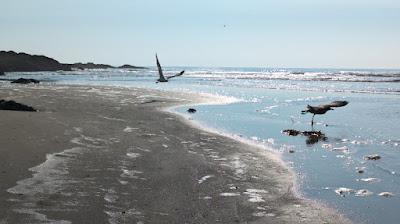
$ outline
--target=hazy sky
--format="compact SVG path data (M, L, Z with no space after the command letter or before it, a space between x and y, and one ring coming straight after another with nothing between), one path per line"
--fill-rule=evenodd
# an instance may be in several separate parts
M400 68L400 0L200 0L43 0L0 0L0 49L46 55L63 62L86 62L107 63L117 65L127 63L137 65L154 65L154 53L157 52L163 65L199 66L238 66L281 67Z

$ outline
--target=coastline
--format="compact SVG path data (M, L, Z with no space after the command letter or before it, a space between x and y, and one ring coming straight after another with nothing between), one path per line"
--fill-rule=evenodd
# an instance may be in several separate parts
M20 100L30 104L41 103L30 93L41 94L43 99L49 99L53 103L43 102L39 107L40 112L35 115L17 112L0 112L14 122L21 119L25 122L15 126L16 130L8 134L2 133L8 140L13 138L13 134L19 133L18 127L24 125L32 128L26 130L26 137L39 128L38 123L30 123L33 117L47 123L44 129L42 139L34 144L45 146L39 154L44 155L48 154L53 155L74 148L90 148L103 150L103 146L112 146L120 149L122 154L132 158L134 163L127 158L123 158L125 166L118 178L137 179L144 178L150 181L151 177L159 179L150 185L140 184L133 191L141 191L134 196L158 194L153 189L148 192L139 188L145 186L156 189L155 183L164 184L160 180L164 180L173 191L162 195L154 202L145 201L162 212L156 215L148 213L147 205L136 202L135 210L118 213L121 204L117 205L122 198L117 189L127 187L120 181L121 186L114 186L99 193L105 200L95 201L96 209L90 210L90 214L96 214L100 220L108 219L111 224L123 220L147 221L161 222L164 213L167 221L210 222L218 220L223 223L239 222L268 223L320 223L327 222L346 223L350 222L330 209L295 195L292 186L295 175L291 174L289 169L271 157L272 153L263 151L256 147L226 136L201 129L185 118L165 112L165 108L200 103L206 103L207 99L186 94L170 93L173 97L165 97L165 92L161 91L130 88L87 86L46 86L8 87L0 89L2 95L8 94L9 99ZM11 182L33 179L28 169L40 164L41 157L32 159L16 173L12 169L2 173L8 188L16 189L13 194L1 193L2 207L11 204L11 208L0 221L20 220L15 211L16 207L24 205L24 201L36 205L21 217L30 219L33 212L36 218L43 212L50 216L46 220L69 220L74 223L84 216L69 217L47 208L46 203L51 204L59 199L39 197L31 192L18 196L19 192ZM114 128L115 122L126 121L127 115L131 116L129 110L143 113L130 118L141 118L135 122L146 133L136 133L135 126L127 126L120 124ZM90 125L99 125L104 128L110 128L112 133L119 137L119 142L114 142L107 131L100 129L97 137L82 135ZM100 107L99 113L114 108L108 115L115 113L121 117L104 116L100 125L98 115L89 114L80 119L80 112L91 106L94 113ZM177 196L175 203L185 212L177 212L168 208L159 207L157 203L163 204L166 196L169 200L173 196ZM76 120L70 124L70 114L66 113L63 121L56 114L70 105ZM157 161L161 164L165 163L164 156L171 160L168 164L160 165L162 171L154 171L152 167L145 163ZM49 144L45 136L54 132L60 139ZM79 153L66 151L60 158L78 158ZM76 101L83 97L99 100L96 104ZM109 171L118 173L122 170L106 170L113 167L108 167L97 174L103 175ZM112 204L109 211L98 210L97 207L105 207L104 203ZM17 160L19 156L11 156L19 152L8 152L13 160ZM135 145L135 150L126 152L130 144ZM142 170L130 169L126 166L134 166L142 167ZM86 128L74 127L88 121ZM117 153L107 151L106 147L103 156ZM59 150L49 149L55 145L60 145ZM185 163L184 167L175 167L181 162ZM81 184L87 180L73 179ZM52 116L54 120L45 120L46 116ZM92 176L86 177L96 184L97 179L92 180ZM159 157L152 157L151 153L158 153ZM154 176L140 175L154 172ZM163 173L173 180L164 179ZM68 215L80 211L67 211ZM163 128L162 132L155 134L159 128ZM141 143L129 142L131 138ZM183 189L174 184L182 183ZM64 138L66 134L70 138L76 142ZM146 162L144 154L151 158ZM165 147L163 141L171 142ZM180 194L191 193L182 198ZM189 203L186 197L196 202ZM150 122L154 122L153 126L147 127ZM93 135L96 129L88 132ZM87 195L82 198L91 197L99 197ZM66 165L73 161L66 160ZM110 141L104 142L107 136ZM56 105L49 110L50 105Z

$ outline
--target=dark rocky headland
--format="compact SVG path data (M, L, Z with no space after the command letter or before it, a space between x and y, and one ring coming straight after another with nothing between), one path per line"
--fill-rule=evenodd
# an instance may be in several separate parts
M114 68L129 69L145 69L145 67L140 67L129 65L124 65L119 67L115 67L110 65L89 63L85 63L65 64L61 63L54 59L45 56L39 55L32 55L24 53L17 53L13 51L0 51L0 75L4 75L5 72L26 72L49 71L70 71L74 70L95 69L110 69Z

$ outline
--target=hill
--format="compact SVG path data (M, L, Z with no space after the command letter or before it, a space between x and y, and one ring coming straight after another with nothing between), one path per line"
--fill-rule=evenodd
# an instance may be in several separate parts
M74 70L97 69L111 69L115 68L126 69L147 69L144 67L140 67L129 65L124 65L119 67L115 67L110 65L103 64L85 63L63 64L54 59L45 56L39 55L32 55L24 53L17 53L13 51L0 51L0 75L4 75L5 72L26 72L49 71L69 71Z

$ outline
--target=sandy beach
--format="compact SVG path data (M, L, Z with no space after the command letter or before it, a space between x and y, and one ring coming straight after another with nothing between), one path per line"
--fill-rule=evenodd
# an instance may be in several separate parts
M293 193L294 176L275 155L262 149L239 142L233 139L198 129L179 116L162 110L168 107L180 105L206 102L210 99L196 95L130 88L75 86L1 86L0 98L19 102L35 107L39 112L0 111L0 150L2 161L0 165L0 204L1 210L0 223L349 223L346 219L332 210L314 202L299 198Z

